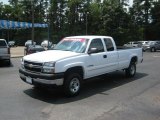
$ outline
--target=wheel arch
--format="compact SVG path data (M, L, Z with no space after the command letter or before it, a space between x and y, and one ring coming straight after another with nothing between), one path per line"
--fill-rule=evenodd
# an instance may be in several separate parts
M136 56L132 56L130 62L130 63L134 62L132 63L137 63L138 61L138 57Z
M68 74L69 74L73 72L73 73L77 73L81 75L83 80L84 76L84 68L81 66L73 66L75 67L68 68L64 73L65 78Z

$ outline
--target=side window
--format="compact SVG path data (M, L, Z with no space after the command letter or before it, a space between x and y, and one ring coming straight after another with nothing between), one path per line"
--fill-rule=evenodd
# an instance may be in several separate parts
M89 50L92 48L97 48L98 50L98 52L104 52L104 47L101 39L97 38L98 39L93 39L90 44Z
M160 44L160 41L157 41L157 44Z
M106 47L107 51L114 51L114 47L112 42L111 39L107 38L104 38L104 40Z

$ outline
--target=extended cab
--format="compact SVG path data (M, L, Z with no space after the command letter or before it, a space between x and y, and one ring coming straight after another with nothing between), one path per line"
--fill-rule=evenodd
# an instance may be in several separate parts
M133 77L136 72L136 64L142 62L143 60L142 52L142 48L122 48L118 49L112 37L106 36L74 36L72 37L67 37L63 39L55 46L54 50L50 50L25 56L21 59L21 66L19 70L20 78L24 81L28 83L36 86L41 85L51 85L62 86L64 87L64 91L67 95L72 96L77 95L80 91L82 83L87 79L90 78L118 70L125 70L127 77Z

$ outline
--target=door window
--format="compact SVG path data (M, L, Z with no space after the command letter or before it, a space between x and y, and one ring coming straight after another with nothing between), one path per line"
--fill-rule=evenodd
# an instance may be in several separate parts
M114 51L114 47L112 42L111 39L107 38L104 38L104 40L106 47L107 51Z
M90 44L89 50L92 48L97 48L98 50L98 52L104 52L104 47L101 39L99 38L95 39L93 39Z

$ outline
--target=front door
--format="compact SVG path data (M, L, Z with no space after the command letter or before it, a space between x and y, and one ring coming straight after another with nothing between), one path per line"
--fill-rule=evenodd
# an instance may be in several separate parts
M97 39L93 39L90 44L88 51L92 48L96 48L99 50L95 53L88 54L88 56L86 58L86 78L92 77L103 74L104 72L105 74L105 70L106 68L104 67L106 59L106 53L104 49L104 46L101 39L99 38L95 38Z

